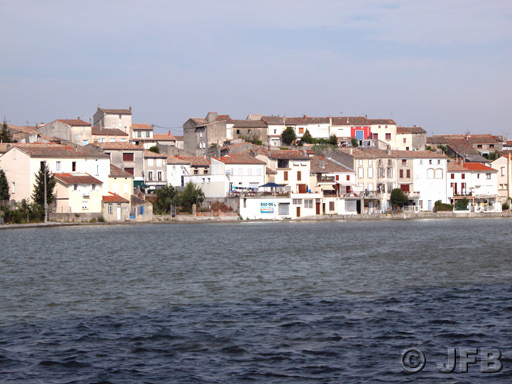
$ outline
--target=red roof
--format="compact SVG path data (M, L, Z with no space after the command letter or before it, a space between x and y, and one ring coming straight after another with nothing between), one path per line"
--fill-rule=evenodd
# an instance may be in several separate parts
M470 171L476 172L474 171L487 172L496 172L498 171L494 169L484 165L480 163L474 162L469 162L471 163L466 162L462 164L464 165L463 166Z
M90 126L91 124L84 121L80 119L58 119L57 121L67 124L71 126Z
M88 174L82 174L60 173L55 173L54 175L57 180L67 185L76 184L102 184L101 181Z
M172 135L171 134L169 130L168 134L154 134L153 136L154 140L163 141L176 141L176 138Z
M126 199L116 194L109 192L109 195L107 195L103 196L102 200L103 202L114 203L129 203L129 200Z
M220 158L215 158L218 160L226 164L259 164L263 165L266 164L266 163L252 156L247 153L240 153L238 154L229 154L224 156Z
M135 124L132 124L132 130L153 130L153 127L149 125L144 123L137 124L133 123Z

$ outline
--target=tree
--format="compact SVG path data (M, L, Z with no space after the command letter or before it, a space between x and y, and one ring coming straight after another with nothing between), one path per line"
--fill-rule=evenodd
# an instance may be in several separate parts
M179 194L177 190L173 186L169 185L157 190L156 193L157 198L155 210L160 213L169 213L172 205L179 205Z
M7 143L13 143L14 141L12 135L9 130L6 122L4 121L2 125L2 127L0 131L0 142Z
M399 207L401 208L409 202L409 200L406 194L399 188L396 188L392 190L390 198L391 202L392 207Z
M310 144L314 143L313 142L313 138L311 134L307 128L301 139L301 143Z
M9 185L4 171L0 169L0 201L3 200L10 200L9 187Z
M199 186L195 186L192 182L188 182L185 187L181 194L180 200L182 209L188 212L192 212L192 205L196 203L196 206L200 204L205 200L205 196L202 190Z
M351 141L352 146L354 147L358 147L358 140L356 138L352 138Z
M338 140L336 135L334 134L332 134L329 138L328 142L329 144L337 147L338 145Z
M153 145L155 146L151 146L149 149L149 151L156 153L160 153L159 148L157 145Z
M50 172L46 162L41 162L41 167L36 176L36 180L32 196L32 200L35 204L39 205L44 208L45 204L45 178L46 180L46 201L49 206L53 202L55 198L54 194L54 190L56 185L56 180L53 174Z
M288 145L292 144L295 139L297 138L294 127L289 126L282 132L281 137L282 142L286 145Z

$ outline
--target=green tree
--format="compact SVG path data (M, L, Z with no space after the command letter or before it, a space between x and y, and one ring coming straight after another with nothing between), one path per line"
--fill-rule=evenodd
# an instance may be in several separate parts
M489 158L487 159L493 161L499 158L500 157L500 153L498 151L494 151L489 153L487 158Z
M10 200L9 187L9 185L4 171L0 169L0 200Z
M286 145L288 145L292 144L295 139L297 138L294 127L289 126L288 127L287 126L283 132L282 131L281 138L282 142Z
M156 153L160 153L159 148L157 145L153 145L155 146L151 146L149 149L149 151Z
M455 205L455 209L458 210L466 210L468 209L469 201L467 198L462 198L464 199L457 199Z
M179 194L177 190L173 186L169 185L157 190L156 193L157 198L156 205L155 209L157 213L169 213L172 205L179 205Z
M358 140L356 138L352 138L351 141L352 146L354 147L358 147Z
M307 128L301 139L301 143L310 144L314 143L313 142L313 138L311 134Z
M392 207L398 207L402 208L404 205L408 204L409 200L406 194L399 188L396 188L392 190L390 198Z
M205 196L202 190L199 186L196 186L190 182L186 184L186 185L180 196L180 204L183 210L188 212L192 212L192 205L195 204L197 206L203 202L205 198Z
M2 127L0 131L0 142L7 143L13 143L14 141L12 135L9 130L6 122L4 121L2 125Z
M56 180L53 174L50 172L46 162L41 162L41 167L36 176L36 180L32 197L32 201L36 204L44 208L45 196L45 178L46 180L46 201L49 206L53 202L55 198L54 191L56 184Z
M329 138L328 142L329 144L337 147L338 145L338 140L336 135L334 134L332 134Z

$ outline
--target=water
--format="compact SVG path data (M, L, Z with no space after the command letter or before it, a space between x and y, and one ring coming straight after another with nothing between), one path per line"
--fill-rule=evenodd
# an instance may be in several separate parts
M50 228L0 231L0 382L21 383L210 383L429 382L509 382L512 371L512 259L512 221L505 219L366 222L182 224ZM482 373L478 364L469 365L469 372L440 373L435 363L445 361L447 347L497 348L502 352L500 373ZM416 374L405 373L400 362L401 353L407 347L419 347L428 358L424 370Z

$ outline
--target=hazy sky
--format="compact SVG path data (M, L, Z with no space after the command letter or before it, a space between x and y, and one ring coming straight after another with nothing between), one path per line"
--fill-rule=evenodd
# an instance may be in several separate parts
M134 122L179 128L190 117L205 117L208 111L231 115L234 119L244 119L251 113L267 115L308 116L366 115L370 118L393 118L400 126L419 125L431 133L488 133L512 135L510 112L512 108L512 0L355 1L333 0L317 1L285 0L259 1L196 0L178 1L151 0L141 1L114 0L62 1L0 0L0 114L13 124L21 125L78 117L88 121L100 105L105 108L132 108Z

